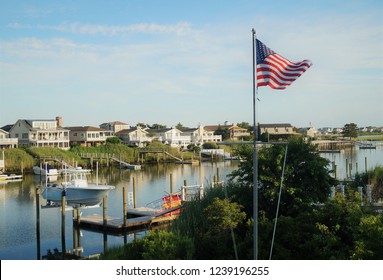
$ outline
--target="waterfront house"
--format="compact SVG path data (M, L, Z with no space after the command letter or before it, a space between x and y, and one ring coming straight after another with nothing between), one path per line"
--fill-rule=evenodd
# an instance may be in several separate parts
M180 129L182 132L182 136L189 137L190 137L190 143L191 143L198 146L202 145L203 143L212 142L218 142L222 141L222 135L216 135L213 130L209 130L209 129L203 126L199 126L198 128L184 128Z
M148 131L148 136L153 140L157 140L164 144L171 145L169 146L176 147L187 147L190 143L191 145L191 140L190 136L185 136L182 131L174 127L169 128L151 129L146 129L147 133Z
M285 136L294 135L298 134L294 131L294 127L291 124L287 123L274 123L270 124L258 124L258 129L259 135L266 133L270 135L277 136Z
M114 136L114 132L112 131L99 128L90 126L76 126L74 127L69 127L65 128L70 131L69 136L71 146L72 145L80 145L85 147L98 146L106 143L106 139Z
M10 138L9 133L8 131L1 129L0 130L0 149L15 148L19 147L18 146L18 139L16 138Z
M319 134L318 130L313 127L303 127L305 128L300 128L300 133L310 138L313 138L319 135Z
M216 136L218 132L227 130L228 132L228 138L231 140L237 140L235 141L242 140L250 136L250 132L245 128L240 127L235 124L231 124L233 125L212 125L206 126L204 127L206 131L213 131ZM224 140L226 139L221 139Z
M151 142L152 138L150 137L149 136L149 132L145 129L139 126L135 127L132 127L128 129L124 129L115 133L115 136L119 137L122 141L122 143L131 146L144 147L146 143Z
M112 122L108 122L104 123L99 126L101 129L113 131L116 135L117 132L123 131L121 130L126 130L130 129L130 125L119 121L116 121Z
M69 142L69 130L64 128L60 125L62 121L60 117L55 118L57 119L45 120L31 120L19 119L12 127L9 132L9 138L18 138L18 146L29 147L29 146L36 147L54 147L66 150L70 149Z
M327 135L332 134L333 130L333 128L329 127L321 127L323 128L319 128L318 131L321 135Z

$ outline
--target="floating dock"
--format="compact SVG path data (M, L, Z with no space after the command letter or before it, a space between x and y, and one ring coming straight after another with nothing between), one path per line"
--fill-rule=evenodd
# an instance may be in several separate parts
M75 219L74 223L81 228L86 228L103 231L108 233L112 233L117 234L139 229L146 228L157 224L170 222L178 217L178 214L172 214L181 208L182 205L165 210L161 210L150 208L136 208L127 210L127 219L112 217L108 216L104 217L103 215L95 214Z
M7 182L13 182L22 181L23 177L22 175L8 174L0 174L0 182L6 183Z

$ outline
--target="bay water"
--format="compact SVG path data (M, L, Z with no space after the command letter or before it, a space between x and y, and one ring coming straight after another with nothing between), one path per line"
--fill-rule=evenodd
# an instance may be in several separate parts
M32 260L41 259L48 251L61 250L64 242L66 250L80 248L82 257L102 253L109 248L131 242L135 238L140 238L149 232L144 231L122 235L106 235L102 233L84 229L78 230L73 226L72 211L67 211L65 221L65 240L62 239L61 216L61 208L44 209L45 201L40 195L40 203L36 204L36 187L41 184L40 177L32 174L24 174L23 180L19 182L10 182L0 185L0 260ZM199 165L185 165L171 164L147 165L141 170L129 170L119 169L115 167L99 169L98 176L93 172L88 179L94 183L97 179L100 184L113 184L116 188L108 194L107 207L107 216L122 218L123 214L123 187L125 186L127 192L133 192L133 177L136 183L136 199L137 207L144 207L151 202L161 198L170 192L171 179L174 193L179 191L186 181L188 185L208 185L213 182L215 176L222 180L226 181L226 176L239 166L237 161L224 161L220 162L204 162ZM383 166L383 145L378 145L376 149L360 149L356 148L344 150L339 153L322 153L321 156L328 159L330 163L329 167L336 165L338 179L348 178L351 163L351 175L363 172L367 169L372 169L378 165ZM102 215L102 207L81 210L83 216L95 214ZM40 219L37 221L37 207L40 211ZM62 178L58 177L56 182L60 183Z

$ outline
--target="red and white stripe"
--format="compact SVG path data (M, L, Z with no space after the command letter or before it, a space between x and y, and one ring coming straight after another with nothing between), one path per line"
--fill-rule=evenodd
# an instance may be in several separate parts
M275 53L266 57L264 61L257 65L257 86L269 86L274 89L284 89L288 86L306 71L312 64L310 60L304 60L298 63L294 63L290 61Z

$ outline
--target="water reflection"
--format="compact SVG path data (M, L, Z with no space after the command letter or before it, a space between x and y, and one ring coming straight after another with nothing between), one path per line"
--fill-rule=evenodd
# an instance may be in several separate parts
M108 235L98 232L77 228L73 223L73 217L78 214L71 211L65 211L65 219L62 219L61 208L44 208L46 202L36 191L36 186L46 183L38 176L25 174L22 182L9 182L5 185L0 185L0 259L41 259L50 254L70 250L78 256L87 256L101 253L107 248L130 242L135 238L140 238L146 235L148 231L131 232L121 235ZM117 217L123 217L123 186L127 192L133 192L133 177L136 182L137 190L137 207L144 206L152 201L162 197L169 191L172 183L174 192L179 190L186 180L189 185L196 184L206 184L211 183L218 170L222 179L238 165L234 162L222 162L218 163L205 163L200 166L174 164L146 166L141 170L131 170L112 168L99 169L98 177L95 173L89 175L88 179L95 183L97 179L100 184L110 184L116 186L115 190L111 191L108 196L108 216ZM82 215L102 214L102 208L81 209ZM59 176L56 180L59 184L63 179Z
M341 150L341 153L322 153L321 156L328 159L330 162L329 166L331 169L332 165L336 165L336 173L337 179L341 180L355 176L356 173L362 173L372 169L379 165L383 167L383 146L379 146L375 149L360 149L356 148Z

